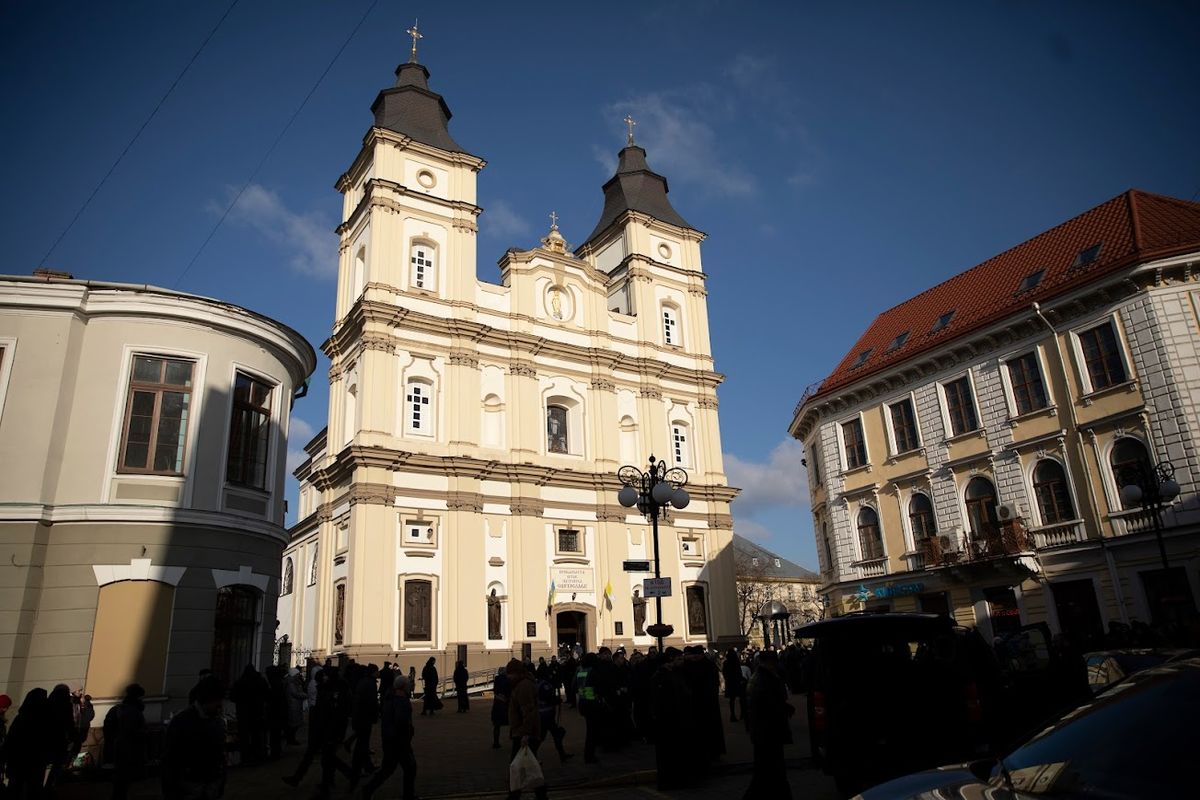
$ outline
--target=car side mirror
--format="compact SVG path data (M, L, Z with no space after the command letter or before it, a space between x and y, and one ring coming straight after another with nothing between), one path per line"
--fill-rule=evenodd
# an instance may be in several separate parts
M986 782L990 779L997 760L988 758L990 759L980 759L970 762L967 766L969 771L981 782Z

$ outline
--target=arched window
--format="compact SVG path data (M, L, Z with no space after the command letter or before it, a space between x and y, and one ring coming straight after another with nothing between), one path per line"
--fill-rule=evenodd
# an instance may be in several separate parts
M936 526L933 507L929 497L922 493L914 493L909 503L909 514L914 544L918 545L923 541L936 534Z
M281 584L281 596L292 594L293 589L294 575L294 566L292 557L288 557L284 560L283 573Z
M233 585L218 588L215 616L211 666L213 672L226 686L241 673L245 666L254 661L255 643L258 625L259 593L253 586Z
M433 436L435 431L432 398L432 384L422 380L413 379L408 381L405 392L405 403L406 427L409 433L427 436Z
M356 380L348 384L346 392L343 425L343 444L347 444L351 442L357 430L357 385Z
M976 476L968 482L964 494L969 529L974 537L982 536L996 531L999 521L996 510L997 497L994 485L987 478Z
M568 425L568 410L564 406L556 405L548 405L546 417L547 433L547 451L551 453L564 454L569 454Z
M1075 514L1063 466L1057 460L1045 459L1038 462L1034 470L1034 488L1039 508L1042 524L1050 525L1075 519Z
M436 250L432 245L424 242L414 241L411 246L411 285L415 288L430 291L436 290L437 267L436 262Z
M353 280L351 297L352 301L357 300L362 294L365 288L366 276L366 252L365 247L360 247L355 256L354 263Z
M689 439L689 429L687 423L680 421L674 421L671 427L673 461L675 466L686 467L691 465L691 453Z
M319 561L319 542L314 544L313 552L308 583L311 586L316 584Z
M1120 503L1124 509L1138 506L1126 506L1120 496L1120 488L1126 485L1140 482L1142 475L1153 469L1145 447L1141 441L1128 437L1118 439L1111 452L1110 461Z
M859 510L858 519L858 529L862 561L868 561L883 558L883 544L877 512L872 508L865 506Z
M662 309L662 316L664 344L671 346L676 346L680 344L679 320L678 311L672 306L664 305Z

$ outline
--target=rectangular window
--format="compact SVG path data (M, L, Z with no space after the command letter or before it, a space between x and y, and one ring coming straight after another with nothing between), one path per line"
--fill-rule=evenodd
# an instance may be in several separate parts
M673 447L674 461L677 466L687 466L689 462L688 454L687 431L686 426L678 425L672 426L672 443Z
M867 456L865 440L863 434L861 419L855 419L842 424L843 442L845 451L846 469L853 469L867 465Z
M431 522L418 520L416 521L410 521L405 523L405 542L411 544L430 544L434 543L434 529Z
M547 449L549 453L569 454L567 409L561 406L552 405L547 407Z
M942 385L951 429L951 436L960 435L977 429L978 427L969 377L963 377Z
M1116 332L1111 321L1105 323L1081 332L1078 336L1092 392L1125 382L1127 378Z
M1024 415L1047 407L1048 401L1036 352L1030 352L1006 362L1017 415Z
M820 462L816 445L814 444L810 449L810 454L809 459L811 463L812 475L814 482L819 484L822 479L821 475Z
M889 409L893 430L895 450L897 454L906 452L916 449L919 444L914 412L910 398L905 398L898 402L890 405Z
M194 365L191 361L135 354L130 381L122 438L120 470L126 472L179 475L182 471L190 409Z
M677 345L677 334L678 322L674 310L670 308L664 307L663 312L664 340L665 344L670 345Z
M560 529L558 532L558 551L564 553L582 553L582 546L580 538L580 531L572 529Z
M272 386L239 372L235 379L227 468L227 482L265 490L269 444Z
M618 636L623 636L623 621L615 621L614 625L615 627L614 633Z
M424 247L414 247L412 259L413 269L413 283L416 288L423 289L428 288L429 279L433 266L432 254L428 248Z

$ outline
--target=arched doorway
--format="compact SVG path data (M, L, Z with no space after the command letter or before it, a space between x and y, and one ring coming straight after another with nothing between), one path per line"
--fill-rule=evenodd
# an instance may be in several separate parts
M590 607L576 604L565 606L555 606L553 615L554 625L554 643L556 653L564 648L573 648L577 646L584 652L588 652L594 646L589 637L591 613Z

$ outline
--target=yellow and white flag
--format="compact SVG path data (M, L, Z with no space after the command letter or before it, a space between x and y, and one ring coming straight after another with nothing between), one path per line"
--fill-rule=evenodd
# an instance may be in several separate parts
M604 602L603 607L607 607L611 611L612 605L613 588L610 579L606 584L603 593Z

